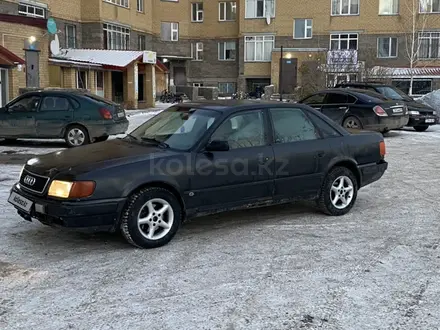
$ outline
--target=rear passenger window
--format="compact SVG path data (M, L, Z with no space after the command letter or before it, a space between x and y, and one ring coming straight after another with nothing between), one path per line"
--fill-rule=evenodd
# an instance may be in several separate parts
M347 95L347 103L352 104L356 103L357 99L353 96L349 95Z
M309 116L313 122L320 130L323 136L323 138L337 137L341 137L341 134L329 124L322 119L318 116L311 112L307 112Z
M328 104L346 104L348 100L347 96L346 94L338 93L328 93L327 96L325 103Z
M295 108L278 108L276 109L270 109L270 111L273 123L275 143L286 143L319 139L319 135L315 127L301 109Z
M305 99L302 103L309 105L318 104L324 104L325 94L319 93L321 94L316 94L309 97Z

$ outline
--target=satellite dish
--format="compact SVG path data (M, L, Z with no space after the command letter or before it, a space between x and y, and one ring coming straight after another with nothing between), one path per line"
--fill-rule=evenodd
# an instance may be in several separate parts
M50 50L52 54L53 55L55 56L59 54L60 52L60 46L59 39L57 34L55 34L54 38L55 39L51 41L50 46Z
M55 20L51 17L47 20L47 30L49 33L50 34L54 35L58 32L57 27Z

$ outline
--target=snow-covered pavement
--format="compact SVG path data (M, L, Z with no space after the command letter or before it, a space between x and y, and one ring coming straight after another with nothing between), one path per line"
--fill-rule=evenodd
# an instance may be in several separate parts
M383 330L387 329L431 330L440 328L440 236L440 212L439 203L440 187L439 162L440 131L436 128L424 133L409 131L391 132L386 139L389 169L381 180L361 190L351 214L336 218L322 215L304 205L290 205L235 212L195 220L185 225L170 244L160 249L144 250L133 249L117 235L89 235L54 229L22 220L7 202L8 191L19 174L20 166L1 166L0 185L0 330L116 329L145 330L237 329L268 330L306 329L352 330Z

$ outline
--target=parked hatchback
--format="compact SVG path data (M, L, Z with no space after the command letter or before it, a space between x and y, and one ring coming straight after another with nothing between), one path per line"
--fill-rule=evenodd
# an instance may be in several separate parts
M393 129L398 129L404 127L407 123L409 118L406 106L403 101L395 101L387 98L381 94L364 90L348 89L338 89L334 88L315 93L298 102L309 105L319 111L344 127L351 129L360 129L371 130L385 133Z
M19 138L34 138L45 139L64 138L69 147L75 147L94 142L104 141L111 135L124 134L127 130L129 124L123 108L117 104L90 93L77 91L46 91L29 92L17 97L0 110L0 137L9 140L15 140Z
M437 115L437 111L430 107L415 100L394 86L379 83L365 82L356 82L352 83L343 83L335 86L338 88L352 88L373 91L381 94L393 100L405 102L408 109L409 120L406 126L412 127L419 132L426 131L431 125L435 125L439 123L439 119Z

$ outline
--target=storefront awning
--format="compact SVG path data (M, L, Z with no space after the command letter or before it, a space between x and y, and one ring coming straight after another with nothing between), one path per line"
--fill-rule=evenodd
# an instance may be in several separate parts
M411 69L414 77L421 78L440 78L440 67L426 67L414 68L396 67L396 68L376 66L372 70L372 76L382 77L387 78L411 78Z
M135 61L140 61L143 63L148 63L160 66L161 70L165 67L162 63L158 63L155 52L147 51L110 50L88 49L62 49L58 55L52 58L58 60L74 61L75 62L96 64L100 65L105 69L110 69L123 70L130 64Z
M18 56L13 53L6 48L2 46L0 46L0 65L7 66L23 65L26 62Z

